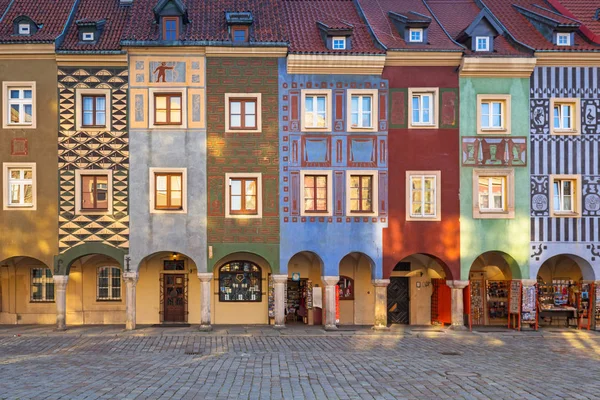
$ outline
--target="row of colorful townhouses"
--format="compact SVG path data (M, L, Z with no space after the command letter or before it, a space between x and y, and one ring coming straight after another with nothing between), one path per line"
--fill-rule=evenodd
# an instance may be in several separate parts
M595 328L600 283L600 3L587 0L0 0L0 79L2 83L0 149L2 208L0 212L0 324L57 324L58 330L76 324L123 324L130 330L138 324L199 324L202 330L218 324L309 324L334 329L339 325L371 325L381 329L391 324L506 325L528 327L571 324Z

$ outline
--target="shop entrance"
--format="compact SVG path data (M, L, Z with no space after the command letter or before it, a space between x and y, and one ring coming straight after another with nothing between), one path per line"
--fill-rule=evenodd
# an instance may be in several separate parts
M410 311L409 294L409 278L403 277L391 277L387 290L387 303L388 324L410 324L410 316L409 309Z
M164 275L164 322L186 322L185 307L186 302L185 295L185 275L181 274L170 274L168 275Z
M508 301L510 293L510 287L513 276L509 261L513 261L511 257L499 252L487 252L478 257L472 265L469 276L470 283L469 287L470 303L469 301L470 324L476 326L488 325L495 326L507 326L509 314Z
M308 304L309 290L308 279L301 279L297 281L288 278L287 285L286 321L286 324L291 324L295 323L302 324L308 324Z
M590 329L595 327L598 314L594 306L596 295L596 289L594 283L595 276L591 265L586 261L576 256L564 255L559 255L549 259L541 266L537 276L539 312L538 321L540 327L572 327Z

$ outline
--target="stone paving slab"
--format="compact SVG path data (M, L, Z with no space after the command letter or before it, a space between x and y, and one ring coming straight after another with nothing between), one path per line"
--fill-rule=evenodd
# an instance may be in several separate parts
M380 332L356 328L360 334L350 335L351 331L333 333L308 327L292 328L278 331L263 327L217 327L208 335L192 328L181 328L180 334L171 334L176 328L142 328L138 331L126 332L120 327L72 327L65 332L54 332L51 327L0 326L0 399L350 399L545 399L574 398L591 399L600 397L600 334L593 332L568 330L556 332L515 332L473 333L466 331L430 331L402 329Z

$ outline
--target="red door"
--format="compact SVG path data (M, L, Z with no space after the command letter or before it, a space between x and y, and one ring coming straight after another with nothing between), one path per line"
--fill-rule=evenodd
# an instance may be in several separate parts
M447 324L451 324L451 289L446 285L446 281L443 279L432 279L433 291L431 305L431 313L432 323Z

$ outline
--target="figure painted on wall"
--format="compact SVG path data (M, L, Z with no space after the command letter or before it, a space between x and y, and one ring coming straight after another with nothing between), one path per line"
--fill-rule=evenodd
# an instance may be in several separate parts
M159 66L154 70L153 74L155 74L155 82L166 82L166 71L169 70L173 70L175 66L168 66L166 62L161 62Z
M497 149L497 145L493 144L489 146L490 158L484 162L487 165L498 165L503 164L501 160L496 159Z

